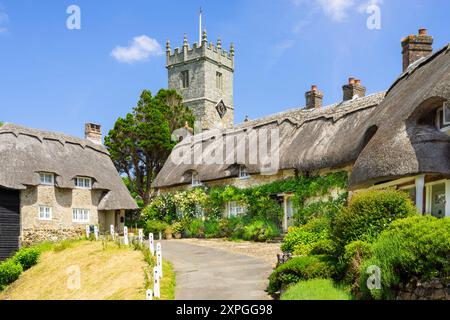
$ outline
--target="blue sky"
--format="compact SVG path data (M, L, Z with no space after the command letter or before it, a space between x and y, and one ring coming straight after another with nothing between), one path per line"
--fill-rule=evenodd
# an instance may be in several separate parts
M82 136L84 123L90 121L102 124L105 132L111 129L116 119L130 111L144 87L154 92L167 86L164 49L166 39L170 39L173 46L181 46L184 32L192 43L198 39L198 10L201 5L204 11L204 26L208 31L209 40L214 41L220 36L226 48L234 41L236 49L235 92L235 122L241 122L247 114L252 119L287 109L304 105L304 94L312 84L317 84L324 93L326 105L342 98L341 88L350 76L360 78L370 93L386 89L401 72L401 37L416 33L419 27L426 27L435 39L435 50L450 42L450 2L446 0L287 0L268 1L254 0L174 0L170 1L148 0L73 0L69 1L61 0L0 0L0 120ZM81 8L81 30L70 30L66 28L67 7L74 4ZM381 9L381 30L368 30L366 23L369 16L365 11L366 7L375 4ZM129 51L135 37L134 49Z

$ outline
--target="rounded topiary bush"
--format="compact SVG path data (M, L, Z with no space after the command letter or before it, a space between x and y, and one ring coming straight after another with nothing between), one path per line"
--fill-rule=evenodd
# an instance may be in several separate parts
M262 242L274 239L275 238L280 235L280 233L275 223L264 219L255 219L249 225L244 226L243 239L245 240Z
M340 211L335 217L332 224L332 233L335 240L342 249L350 242L360 240L370 242L374 240L383 230L387 229L393 221L417 214L417 209L405 193L401 191L391 190L376 190L372 191L366 191L355 194L347 207Z
M329 238L330 221L325 218L312 219L308 224L302 226L290 228L288 234L284 237L281 249L284 252L288 252L293 253L297 255L306 255L310 253L315 247L316 243L320 242Z
M429 216L416 216L394 222L389 229L383 232L371 247L372 257L363 262L360 270L361 276L360 288L365 293L373 298L382 299L395 298L395 293L400 284L405 284L413 278L417 278L424 282L433 278L445 278L450 277L450 218L440 219ZM381 272L381 289L368 290L367 281L370 275L366 273L370 266L377 266Z
M145 225L144 228L144 232L147 236L150 233L154 233L152 234L157 235L161 232L162 233L164 233L167 228L171 226L167 223L162 221L154 220L148 220Z
M318 278L327 279L333 278L337 274L336 260L328 256L306 256L302 257L297 257L292 259L278 267L274 270L269 279L268 293L273 294L284 288L292 284L298 283L300 281Z
M20 263L23 268L24 271L28 270L28 269L37 264L40 255L40 251L38 249L34 248L21 248L15 255L13 259L18 263Z
M23 271L23 269L20 263L17 263L14 259L10 259L0 264L0 290L3 290L3 288L17 280Z

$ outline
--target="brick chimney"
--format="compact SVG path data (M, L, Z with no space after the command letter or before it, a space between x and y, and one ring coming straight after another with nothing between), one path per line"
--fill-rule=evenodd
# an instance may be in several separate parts
M413 63L421 58L425 57L432 54L433 48L432 49L433 41L433 37L427 34L427 29L423 28L418 30L418 35L410 35L402 40L401 44L403 49L403 72Z
M102 144L102 139L101 126L97 124L91 123L86 123L85 126L85 138L90 141L96 144Z
M348 84L344 85L343 88L343 100L346 101L352 100L355 97L364 97L366 94L366 89L365 87L361 85L361 81L357 79L353 78L349 78L349 80Z
M314 109L318 109L322 108L323 104L323 94L322 92L318 90L316 85L312 85L311 87L311 91L309 91L305 93L306 101L306 108L307 110Z

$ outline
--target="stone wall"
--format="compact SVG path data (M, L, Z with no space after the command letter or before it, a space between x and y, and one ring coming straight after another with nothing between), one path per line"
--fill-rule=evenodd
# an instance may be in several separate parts
M78 227L66 228L61 228L61 229L49 227L40 227L38 228L31 228L22 230L21 243L22 246L27 246L36 244L47 241L54 242L70 239L77 239L82 238L85 232L85 228Z
M413 279L407 284L401 287L397 295L397 300L450 300L450 278L448 279L433 279L426 282L422 282L417 279Z

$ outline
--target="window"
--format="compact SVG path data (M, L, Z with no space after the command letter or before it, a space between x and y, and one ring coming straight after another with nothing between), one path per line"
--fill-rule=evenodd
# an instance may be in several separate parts
M228 203L228 217L234 217L242 215L245 213L245 208L238 202L234 201Z
M216 72L216 88L220 90L223 90L223 78L222 73L218 72Z
M450 103L446 102L445 102L442 108L437 109L436 120L437 128L442 131L446 132L446 131L450 130Z
M40 183L43 185L47 185L51 186L54 185L54 174L50 173L40 173Z
M73 214L72 218L73 222L84 223L88 223L89 221L90 210L86 209L73 209Z
M239 178L242 179L247 179L251 176L250 175L246 167L242 165L240 166L239 167Z
M188 88L190 84L189 74L189 70L184 70L186 71L182 71L181 74L182 88Z
M91 189L92 183L92 179L90 178L81 177L77 177L75 180L75 185L77 188L86 189Z
M39 206L39 220L43 220L50 221L52 220L52 209L51 207L43 206Z
M198 176L198 173L194 173L196 172L192 173L192 187L195 187L202 186L202 182L200 180Z

